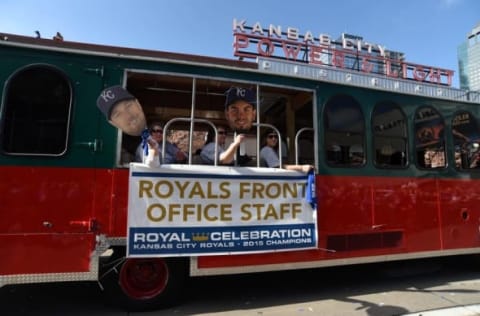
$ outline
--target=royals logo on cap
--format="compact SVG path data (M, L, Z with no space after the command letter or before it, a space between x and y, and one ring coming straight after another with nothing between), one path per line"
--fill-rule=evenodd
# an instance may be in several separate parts
M226 107L232 104L236 101L239 100L243 100L248 103L254 106L255 106L257 102L256 98L256 94L253 90L245 88L237 87L232 87L226 91L226 100L225 105Z
M97 106L106 117L108 119L110 119L110 115L114 106L119 102L125 100L130 100L136 98L121 86L113 86L107 88L102 91L97 99Z

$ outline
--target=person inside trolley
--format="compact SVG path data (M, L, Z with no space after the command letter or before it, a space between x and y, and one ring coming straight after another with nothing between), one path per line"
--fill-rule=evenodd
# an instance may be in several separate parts
M257 102L256 93L251 89L236 87L232 87L226 92L225 111L225 116L231 129L235 132L236 136L234 140L234 146L237 150L233 150L226 155L227 162L233 160L236 152L237 165L249 165L251 159L242 153L241 147L244 146L245 138L245 134L250 131L256 119L256 108ZM278 145L278 138L274 144L274 140L267 142L264 148L264 155L268 154L268 160L267 167L280 167L278 155L274 147ZM283 164L282 167L288 170L293 170L307 172L313 169L313 165L291 165ZM267 133L267 135L274 134L277 136L275 132Z
M260 151L261 165L268 167L275 168L280 168L280 163L278 151L279 137L277 133L273 129L269 129L264 135L263 139L263 146ZM306 173L313 169L313 166L308 164L300 165L296 165L282 164L282 167L287 170L292 170L304 172Z
M201 149L200 156L203 163L208 164L214 164L216 159L217 164L226 165L231 165L234 159L235 152L240 143L243 139L244 135L237 135L234 142L233 142L227 147L225 147L225 143L227 134L227 130L225 126L219 125L217 128L217 157L215 157L215 132L213 128L209 129L207 136L206 142L205 146Z
M162 157L162 149L164 133L163 124L159 122L155 122L150 125L149 131L150 137L148 137L147 142L149 147L149 151L147 155L146 154L144 148L143 142L139 144L137 148L135 157L135 161L145 163L148 165L153 165L158 166L161 164L185 163L187 159L187 155L174 144L168 141L165 142L165 155L166 156ZM150 161L152 158L156 162ZM153 153L149 154L151 150Z
M256 105L257 103L256 94L252 89L237 87L232 87L226 91L225 110L225 117L229 125L230 129L234 131L234 150L225 154L225 161L235 161L235 165L243 166L250 165L252 159L246 155L244 149L245 147L246 135L251 129L256 119Z

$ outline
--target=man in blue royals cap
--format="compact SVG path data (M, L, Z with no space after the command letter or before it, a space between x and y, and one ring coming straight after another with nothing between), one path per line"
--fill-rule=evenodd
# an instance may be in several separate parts
M225 116L231 129L235 132L236 135L231 145L223 152L224 159L223 161L228 164L235 159L237 165L245 165L249 163L251 159L245 155L244 149L245 143L245 135L251 128L256 119L256 103L257 105L256 93L251 89L239 87L232 87L226 91L225 110Z
M238 87L233 87L226 91L225 111L225 115L231 129L239 133L248 132L251 128L253 123L256 119L256 103L257 105L256 93L250 89Z
M225 116L231 129L235 131L236 135L233 142L222 154L224 157L224 162L228 163L236 159L235 164L240 166L251 164L251 160L242 149L245 141L245 135L251 128L256 120L256 113L257 97L254 90L240 87L233 87L226 91L225 112ZM313 166L307 164L305 165L291 165L283 164L282 168L304 172L308 172L313 169Z

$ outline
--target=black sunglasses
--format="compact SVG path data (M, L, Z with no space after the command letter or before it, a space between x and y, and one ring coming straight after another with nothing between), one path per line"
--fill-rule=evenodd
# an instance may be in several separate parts
M278 136L274 134L270 134L269 136L268 134L268 138L278 138Z
M163 133L163 130L161 129L152 129L151 132L154 133Z

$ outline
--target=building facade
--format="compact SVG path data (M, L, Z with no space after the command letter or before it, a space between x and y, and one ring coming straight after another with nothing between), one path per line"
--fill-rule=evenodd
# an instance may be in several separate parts
M459 45L457 51L459 67L460 83L460 88L463 89L473 91L480 91L480 23L478 23L467 36L466 41Z

